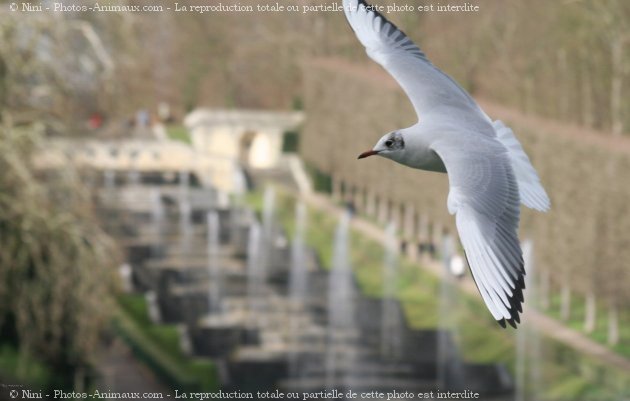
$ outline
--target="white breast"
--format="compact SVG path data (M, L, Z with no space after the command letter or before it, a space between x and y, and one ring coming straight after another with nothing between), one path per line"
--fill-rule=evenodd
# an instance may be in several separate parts
M445 173L447 172L443 162L435 152L428 148L425 148L420 150L416 149L412 151L407 150L403 152L399 160L393 160L409 167L429 171Z

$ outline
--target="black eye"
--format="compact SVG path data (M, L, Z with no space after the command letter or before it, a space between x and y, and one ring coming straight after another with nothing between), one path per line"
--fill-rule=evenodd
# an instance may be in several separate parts
M385 144L387 147L391 147L393 143L393 141L391 140L387 140L385 143Z

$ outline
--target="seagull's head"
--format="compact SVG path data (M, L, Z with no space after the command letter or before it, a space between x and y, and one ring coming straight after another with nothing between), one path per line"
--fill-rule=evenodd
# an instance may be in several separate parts
M405 150L405 143L403 135L400 131L393 131L381 137L374 147L372 149L362 153L358 156L358 160L364 158L374 155L378 155L394 160Z

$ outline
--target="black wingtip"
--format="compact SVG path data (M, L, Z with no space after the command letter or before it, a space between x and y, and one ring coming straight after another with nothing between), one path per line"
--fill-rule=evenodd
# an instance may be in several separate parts
M520 323L520 317L516 314L515 317L509 319L505 319L497 320L497 322L501 327L505 329L507 328L507 324L509 324L512 328L517 329L517 323Z
M523 292L525 285L524 275L525 273L523 260L521 261L520 268L521 275L517 279L515 287L512 294L509 298L509 305L508 310L510 314L510 318L508 319L503 318L496 321L502 328L506 329L508 324L515 329L517 329L517 324L521 324L520 315L523 311L522 303L524 303L524 297ZM468 265L470 265L467 254L464 252ZM474 275L472 275L473 280L479 289Z
M525 288L524 271L523 264L521 261L521 270L523 273L518 279L514 288L513 293L509 300L510 306L509 304L510 319L502 319L499 323L503 328L507 327L506 323L515 329L517 329L517 324L521 323L520 315L523 311L522 304L524 301L523 291Z
M523 293L524 278L521 276L518 281L513 291L512 295L509 299L509 307L510 317L507 319L502 319L498 321L503 328L507 327L506 323L515 329L517 329L517 324L521 323L520 314L523 311L522 304L524 300Z
M406 33L392 22L389 20L381 13L374 7L368 3L367 2L366 0L357 0L357 8L361 5L363 5L368 11L373 12L375 16L380 17L383 21L383 25L384 27L385 23L389 23L393 28L394 29L400 32L406 37L407 37Z

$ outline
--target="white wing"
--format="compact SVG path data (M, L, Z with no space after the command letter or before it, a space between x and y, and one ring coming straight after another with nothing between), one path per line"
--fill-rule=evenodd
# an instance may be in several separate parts
M409 98L419 118L425 119L431 113L431 119L453 117L453 112L458 119L465 119L468 124L484 124L479 131L494 137L494 131L486 126L492 122L466 91L461 88L455 81L432 64L418 46L413 43L405 34L378 12L371 11L371 7L363 0L343 0L344 10L348 21L359 40L365 47L368 55L387 70L398 82Z
M550 201L546 192L542 186L537 173L524 150L510 128L501 121L497 120L492 123L498 139L507 149L518 184L521 201L524 205L532 209L544 212L550 210Z
M456 225L475 281L485 303L495 319L505 328L506 321L515 327L520 320L519 315L522 309L524 282L524 265L517 233L520 213L519 204L519 190L507 151L496 139L481 136L474 132L464 134L446 134L430 146L441 158L448 172L450 187L447 204L450 214L456 214Z
M419 119L427 120L451 126L463 126L484 136L495 137L507 148L520 190L521 200L527 207L541 211L547 211L550 207L550 202L536 172L512 131L500 121L492 122L465 90L460 87L455 81L432 64L418 46L411 41L404 33L379 13L371 10L371 6L363 0L344 0L343 4L347 19L359 40L365 47L368 55L387 70L395 78L407 95L414 107Z

